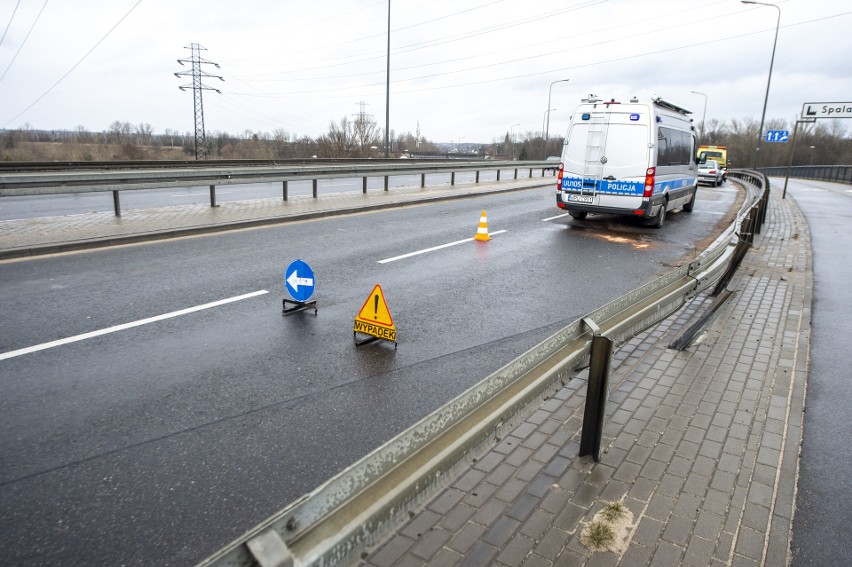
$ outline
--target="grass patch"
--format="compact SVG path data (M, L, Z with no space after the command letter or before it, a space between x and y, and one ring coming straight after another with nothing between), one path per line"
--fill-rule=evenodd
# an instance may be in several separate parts
M621 502L615 501L606 504L602 511L603 517L609 522L614 522L626 516L626 507Z
M586 534L586 546L593 550L605 550L614 537L614 533L611 527L607 523L597 521L589 524Z

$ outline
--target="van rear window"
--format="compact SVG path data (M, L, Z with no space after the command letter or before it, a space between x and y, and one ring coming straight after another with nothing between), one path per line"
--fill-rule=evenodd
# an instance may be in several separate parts
M611 124L608 131L606 153L607 160L603 169L603 177L613 176L617 179L634 178L643 178L648 167L649 145L648 127L644 124L638 123L627 123L623 124Z

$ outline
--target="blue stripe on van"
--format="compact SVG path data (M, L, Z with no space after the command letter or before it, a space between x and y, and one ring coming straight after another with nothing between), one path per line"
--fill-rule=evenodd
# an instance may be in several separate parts
M696 184L697 177L693 177L689 178L684 178L669 180L655 184L655 188L654 193L661 193L667 190L670 191L692 186Z
M594 188L594 192L605 194L631 196L642 196L644 192L644 182L636 181L616 181L585 179L578 177L563 177L561 189L571 191L584 191L591 192ZM655 183L654 194L661 193L695 185L696 178L681 178Z
M633 181L616 181L585 179L578 177L563 177L562 184L562 189L567 190L578 191L582 190L591 192L593 190L598 193L606 194L630 196L642 196L644 190L644 186L643 182Z

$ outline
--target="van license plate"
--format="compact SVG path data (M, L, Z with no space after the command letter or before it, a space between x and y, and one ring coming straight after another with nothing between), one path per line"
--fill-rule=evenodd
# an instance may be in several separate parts
M569 200L571 201L585 203L593 203L593 195L569 195Z

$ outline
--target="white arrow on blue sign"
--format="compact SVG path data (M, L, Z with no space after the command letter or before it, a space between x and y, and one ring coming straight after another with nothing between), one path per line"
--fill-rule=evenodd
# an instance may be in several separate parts
M779 130L770 130L766 132L765 139L766 142L787 142L789 137L789 131Z
M285 275L285 284L288 291L295 301L303 302L310 298L314 291L315 285L314 273L310 266L304 261L297 259L290 264L287 269Z

